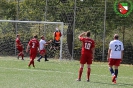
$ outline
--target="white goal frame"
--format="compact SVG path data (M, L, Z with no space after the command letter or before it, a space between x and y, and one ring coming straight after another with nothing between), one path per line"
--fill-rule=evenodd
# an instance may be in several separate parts
M0 20L0 22L7 22L20 23L41 23L45 25L46 24L60 24L61 25L60 29L62 34L60 41L61 39L60 44L60 51L59 60L62 60L62 52L63 38L63 33L64 23L62 22L54 22L40 21L26 21L12 20ZM16 24L16 28L17 30L17 26Z

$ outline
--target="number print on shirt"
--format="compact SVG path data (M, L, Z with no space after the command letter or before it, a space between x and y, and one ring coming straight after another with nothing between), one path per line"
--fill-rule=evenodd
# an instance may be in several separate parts
M115 51L121 51L121 45L115 45Z
M85 43L85 49L86 49L90 50L91 44L92 43Z
M35 43L33 41L32 46L32 48L35 48Z

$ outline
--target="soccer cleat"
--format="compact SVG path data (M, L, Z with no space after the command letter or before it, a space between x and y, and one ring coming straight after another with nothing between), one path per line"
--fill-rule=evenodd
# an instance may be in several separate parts
M89 78L87 81L88 82L90 82Z
M112 83L115 84L116 84L116 80Z
M112 82L116 81L116 77L115 74L112 78Z
M81 81L81 79L77 79L76 81Z
M19 59L19 56L17 56L17 59Z
M50 61L46 59L45 61Z
M35 68L35 66L32 67Z
M30 69L30 66L27 67Z
M37 61L40 62L39 58Z

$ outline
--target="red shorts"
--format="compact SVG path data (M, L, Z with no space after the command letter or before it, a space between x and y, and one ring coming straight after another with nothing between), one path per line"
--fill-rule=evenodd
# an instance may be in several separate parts
M37 51L35 50L30 50L30 59L35 59L37 55Z
M22 46L18 46L17 49L20 53L21 52L23 51L23 47Z
M43 55L41 54L45 54L46 50L40 50L40 54Z
M114 66L112 65L119 66L120 66L121 60L122 59L116 59L110 58L109 61L109 65Z
M92 64L92 55L86 54L81 54L80 63L81 64L86 64L84 63L91 64Z
M30 59L34 59L33 60L36 58L37 54L35 53L30 53Z

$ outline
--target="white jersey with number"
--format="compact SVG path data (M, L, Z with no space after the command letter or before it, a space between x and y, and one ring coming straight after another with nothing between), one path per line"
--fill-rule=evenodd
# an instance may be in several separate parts
M45 48L46 41L41 39L39 42L40 46L40 50L46 49Z
M121 53L124 49L123 43L121 41L117 40L112 40L114 41L111 41L109 45L109 49L111 49L110 56L110 58L119 59L121 59L121 54L123 53Z

